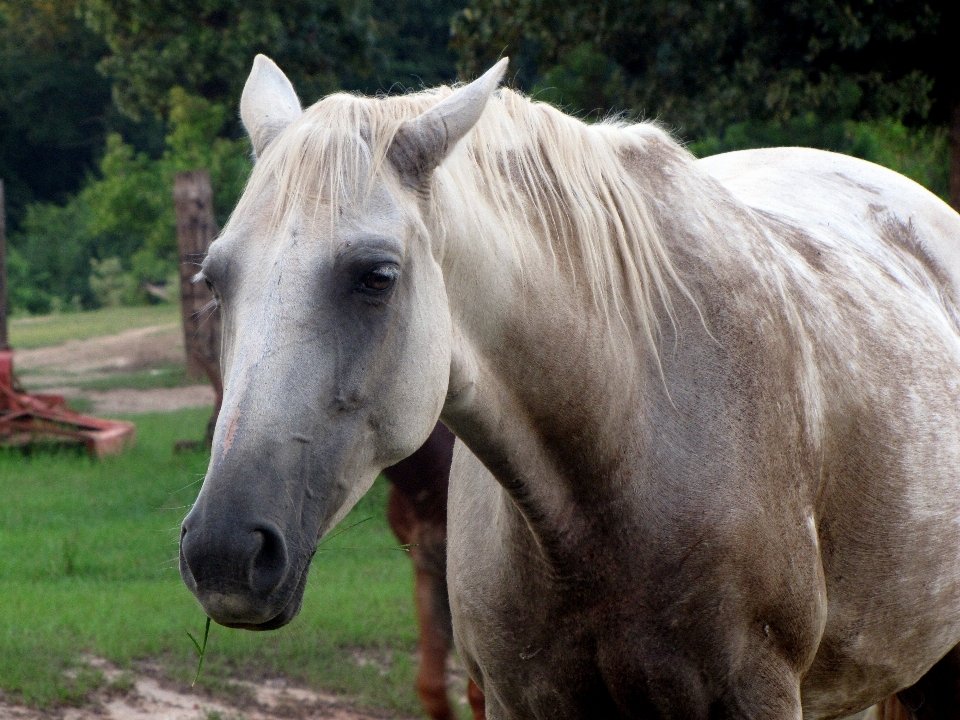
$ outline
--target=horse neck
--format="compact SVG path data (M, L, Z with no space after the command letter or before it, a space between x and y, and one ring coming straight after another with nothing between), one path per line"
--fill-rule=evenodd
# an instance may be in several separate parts
M508 223L490 213L488 223L458 222L459 233L447 235L440 254L455 331L450 393L442 418L497 477L543 545L551 537L572 537L585 504L604 501L602 489L616 475L625 455L623 444L631 442L625 429L635 425L644 405L652 401L669 403L655 350L625 322L609 317L593 298L588 287L567 270L571 266L545 249L547 238L539 238L542 252L528 252L523 260L503 232Z

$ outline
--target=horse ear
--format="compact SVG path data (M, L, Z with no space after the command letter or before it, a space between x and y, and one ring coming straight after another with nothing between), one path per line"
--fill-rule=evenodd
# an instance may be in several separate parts
M289 80L272 60L259 53L255 58L252 70L246 82L241 96L240 111L242 121L250 137L255 156L259 156L271 141L287 126L303 113L296 94Z
M478 79L457 89L449 96L419 116L402 124L398 130L389 151L389 158L399 171L407 184L418 187L424 183L432 172L456 145L473 127L479 119L491 95L497 88L507 68L509 58L503 58Z

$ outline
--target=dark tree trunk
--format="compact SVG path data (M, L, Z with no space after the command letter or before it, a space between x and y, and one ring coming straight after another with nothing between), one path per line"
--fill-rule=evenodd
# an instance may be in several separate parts
M952 102L950 117L950 205L960 213L960 97Z
M8 302L6 256L6 233L4 188L3 181L0 179L0 350L9 349L8 326L7 320L8 316Z
M214 297L203 282L192 282L218 230L213 210L212 190L208 170L202 169L176 173L173 196L175 205L180 273L181 304L188 375L198 380L206 377L211 366L219 372L221 333L219 313L211 304Z

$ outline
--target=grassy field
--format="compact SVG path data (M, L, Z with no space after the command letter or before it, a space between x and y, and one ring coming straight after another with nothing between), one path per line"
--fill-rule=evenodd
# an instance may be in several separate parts
M191 430L199 438L210 410L203 409L137 417L138 446L121 456L96 463L78 454L0 452L0 607L0 686L9 697L42 707L81 702L103 679L98 672L82 669L84 653L104 657L126 668L143 658L160 663L169 678L189 683L195 671L197 655L185 631L201 634L206 616L179 578L176 560L179 523L198 491L206 463L205 455L173 455L172 445ZM384 520L385 487L380 480L341 525L372 518L326 544L314 560L302 612L292 625L271 633L252 633L213 626L200 685L224 693L227 677L283 677L305 685L348 694L364 704L416 714L418 707L413 690L415 629L411 603L411 566Z
M171 388L197 384L198 381L187 376L185 363L179 363L174 365L166 365L130 372L117 372L105 377L78 381L71 384L84 390L104 391L119 388L128 388L138 390L148 390L158 388Z
M146 326L180 322L179 305L174 302L151 306L111 308L93 311L13 318L9 322L9 340L12 347L20 349L29 349L60 344L70 339L84 339L117 333L127 330Z

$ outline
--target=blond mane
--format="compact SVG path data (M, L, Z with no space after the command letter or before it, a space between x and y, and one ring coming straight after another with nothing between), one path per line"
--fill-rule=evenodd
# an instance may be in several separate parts
M687 155L666 133L650 123L631 124L616 120L590 125L503 87L493 95L476 126L434 173L428 204L444 241L468 224L496 223L502 236L508 238L519 261L546 252L559 270L564 265L576 282L585 284L595 305L610 319L616 317L655 346L658 333L655 304L659 301L672 320L671 285L687 293L672 266L643 189L625 163L627 156L652 141L666 143L678 157ZM275 192L274 221L278 222L295 208L327 206L332 217L361 200L382 170L397 128L453 92L448 86L399 96L374 98L342 94L330 95L309 108L268 146L256 166L234 216L264 192Z

